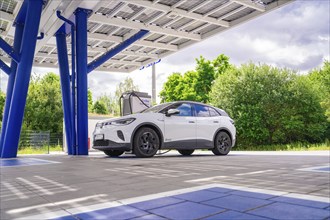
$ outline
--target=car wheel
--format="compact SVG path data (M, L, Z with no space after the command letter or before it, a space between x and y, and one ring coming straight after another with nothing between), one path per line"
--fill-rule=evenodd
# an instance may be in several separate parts
M137 131L134 137L133 145L134 147L134 154L138 157L144 158L146 157L150 157L154 156L157 152L160 146L160 139L158 135L154 129L147 127L143 127Z
M179 153L184 156L188 156L192 154L194 151L195 150L178 150Z
M105 153L105 154L111 157L117 157L123 154L124 152L125 151L115 150L107 150L103 152Z
M232 144L231 138L230 137L228 133L222 131L218 133L215 138L214 145L215 145L212 151L215 155L226 155L230 152Z

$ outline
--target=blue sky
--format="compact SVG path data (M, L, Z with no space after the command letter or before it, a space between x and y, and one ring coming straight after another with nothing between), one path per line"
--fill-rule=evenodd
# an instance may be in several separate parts
M157 77L157 93L161 90L163 84L171 73L176 72L182 73L195 68L195 59L201 55L209 59L213 59L218 55L222 53L230 57L230 62L236 65L240 65L247 62L264 63L280 67L288 67L296 70L302 73L305 73L314 68L320 67L325 59L330 60L330 0L298 0L281 8L217 35L213 37L182 50L163 59L160 63L156 65ZM105 93L114 93L117 84L122 81L128 76L133 78L135 84L139 85L140 91L151 93L151 67L143 70L137 70L129 74L96 72L89 74L88 83L95 99L99 96ZM49 71L58 72L57 69L32 68L35 74L43 74ZM7 76L1 72L1 90L5 91L7 80Z

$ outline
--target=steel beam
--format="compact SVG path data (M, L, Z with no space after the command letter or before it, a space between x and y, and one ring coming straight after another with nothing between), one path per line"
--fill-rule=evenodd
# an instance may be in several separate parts
M79 8L75 11L76 27L76 49L77 57L76 55L77 73L77 142L78 146L77 151L77 155L88 155L88 114L87 77L87 18L90 10Z
M0 69L4 71L7 75L10 75L11 71L10 67L1 60L0 61Z
M66 36L65 32L59 31L56 34L58 56L60 75L62 95L62 101L64 117L66 137L67 144L68 154L71 155L73 154L72 129L72 113L71 108L70 85L70 77L68 57L66 41Z
M0 142L0 157L2 153L2 151L4 138L4 134L6 133L7 124L8 120L8 116L10 108L12 97L13 88L16 76L17 64L16 62L12 60L11 63L11 67L7 85L6 98L3 116L2 124ZM22 39L24 26L23 26L21 22L20 24L16 24L14 40L14 44L13 46L15 50L19 51L21 46Z
M9 45L5 40L0 37L0 48L8 54L14 61L18 63L20 61L20 57L16 50Z
M147 34L150 32L146 30L140 30L139 32L135 34L131 37L120 44L100 57L89 64L88 63L87 72L89 73L100 66L112 57L124 50L135 42L142 38Z
M21 62L18 63L16 78L14 84L11 103L8 115L8 120L4 136L1 158L9 158L16 157L17 155L20 133L22 125L26 100L32 67L40 20L42 10L43 0L29 0L28 5L25 25L23 33L21 49Z

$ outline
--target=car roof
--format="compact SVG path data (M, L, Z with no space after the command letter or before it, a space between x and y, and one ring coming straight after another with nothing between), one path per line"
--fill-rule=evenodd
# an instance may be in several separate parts
M172 104L179 103L183 103L198 104L203 105L215 108L215 107L204 103L193 101L189 101L181 100L183 101L178 101L170 102L168 102Z

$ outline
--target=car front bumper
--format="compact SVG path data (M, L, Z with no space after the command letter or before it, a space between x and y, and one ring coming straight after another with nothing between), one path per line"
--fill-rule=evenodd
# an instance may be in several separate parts
M94 140L93 144L93 148L99 150L103 151L106 150L117 150L130 151L131 149L131 144L129 143L118 143L110 140L104 139L102 140Z

